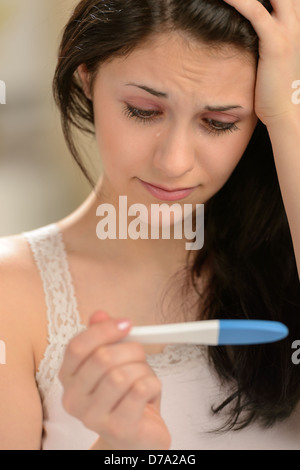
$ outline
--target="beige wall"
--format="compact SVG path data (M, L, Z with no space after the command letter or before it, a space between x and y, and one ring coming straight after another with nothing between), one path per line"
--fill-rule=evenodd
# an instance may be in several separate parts
M51 92L51 84L56 63L56 57L62 29L78 0L0 0L0 79L6 83L6 105L0 105L0 236L13 234L32 229L58 220L73 211L89 194L90 188L68 152L62 134L59 115L54 103ZM89 167L97 177L100 172L100 163L93 141L85 139L84 143L88 158L92 163Z

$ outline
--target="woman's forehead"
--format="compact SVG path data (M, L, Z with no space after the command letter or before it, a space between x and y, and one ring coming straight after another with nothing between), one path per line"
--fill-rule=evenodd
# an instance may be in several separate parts
M198 95L211 90L216 94L231 93L235 96L239 95L243 96L248 95L252 97L256 74L255 58L252 62L238 48L227 46L218 51L210 49L208 45L196 41L188 43L181 35L174 34L172 35L161 35L137 48L125 57L117 58L105 65L104 63L102 78L107 78L113 83L119 83L125 86L129 83L133 83L155 88L169 98L181 95Z
M179 62L184 59L202 63L205 59L216 62L221 59L228 60L234 58L242 63L249 64L252 66L256 65L256 58L254 54L242 49L235 45L226 43L208 43L195 39L183 32L175 31L168 33L154 34L140 44L127 56L123 60L130 58L138 59L156 56L158 58L168 59L170 57Z

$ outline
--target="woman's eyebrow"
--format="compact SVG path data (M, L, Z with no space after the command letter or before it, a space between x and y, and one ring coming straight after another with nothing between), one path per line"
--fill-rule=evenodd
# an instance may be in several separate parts
M139 88L157 97L164 98L168 99L169 95L167 93L161 92L154 89L146 86L133 83L129 83L124 86L134 86ZM204 109L212 112L215 111L220 111L218 112L227 111L233 109L238 109L236 108L244 109L242 106L238 105L215 106L210 106L208 105L204 107Z
M205 108L203 109L210 111L218 111L222 112L223 111L227 111L233 109L238 109L236 108L245 109L242 106L238 105L228 105L226 106L205 106Z
M129 83L125 85L128 86L134 86L144 90L145 91L157 97L167 98L169 97L167 93L162 93L164 92L157 91L153 89L143 85L139 85L134 83Z

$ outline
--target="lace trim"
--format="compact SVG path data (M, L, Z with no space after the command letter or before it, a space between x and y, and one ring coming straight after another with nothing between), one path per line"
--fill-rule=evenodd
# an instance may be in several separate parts
M62 362L65 348L71 339L82 331L86 330L86 326L81 323L73 282L70 272L67 256L62 234L57 224L52 224L32 231L23 233L29 243L41 277L43 285L47 310L48 334L48 344L36 374L36 380L44 403L49 397L50 388ZM196 363L199 364L199 359L203 356L204 348L194 345L167 345L162 353L147 355L146 357L149 364L159 376L171 374L194 367Z
M207 349L203 346L191 344L170 344L164 348L163 352L156 354L146 355L147 361L148 363L159 377L163 376L170 375L194 368L194 367L199 366L199 361L204 358Z
M29 243L42 280L47 310L48 336L48 343L47 347L36 374L36 379L43 399L46 399L55 375L58 372L63 355L64 349L74 335L79 332L84 328L80 323L80 319L71 276L69 269L68 262L61 232L56 224L52 224L33 231L23 233Z

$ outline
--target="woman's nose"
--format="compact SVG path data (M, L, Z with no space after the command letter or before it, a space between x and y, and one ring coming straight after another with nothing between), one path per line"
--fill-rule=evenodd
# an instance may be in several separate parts
M193 170L195 165L196 151L191 136L187 130L176 130L174 129L168 133L162 132L157 134L157 144L155 149L154 162L155 167L167 176L173 178L179 177Z

